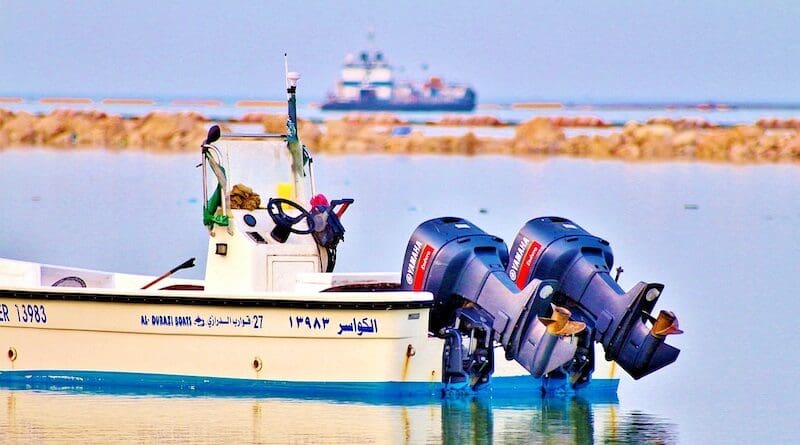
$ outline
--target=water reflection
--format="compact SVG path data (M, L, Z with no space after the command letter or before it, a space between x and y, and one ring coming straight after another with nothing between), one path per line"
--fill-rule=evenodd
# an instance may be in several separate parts
M640 412L622 413L616 400L595 401L578 398L547 398L527 401L494 399L490 397L448 398L422 403L400 404L362 403L282 398L165 396L2 389L0 393L0 427L4 441L11 443L57 442L62 443L178 443L381 443L404 444L428 443L461 444L524 443L568 444L612 443L617 444L651 443L666 444L677 442L676 426L668 421Z

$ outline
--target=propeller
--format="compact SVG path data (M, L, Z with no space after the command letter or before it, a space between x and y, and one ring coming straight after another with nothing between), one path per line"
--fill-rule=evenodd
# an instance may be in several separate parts
M550 318L544 317L539 317L540 321L547 327L547 333L552 335L565 336L573 335L585 330L586 324L582 322L570 320L571 312L567 309L551 303L553 312Z
M679 324L677 318L673 312L665 310L661 310L658 316L653 323L652 334L657 337L664 337L668 335L674 335L681 334L684 332L679 328Z

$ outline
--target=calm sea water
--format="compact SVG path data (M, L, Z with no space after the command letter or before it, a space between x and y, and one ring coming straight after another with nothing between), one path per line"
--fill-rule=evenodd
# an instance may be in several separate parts
M795 290L800 267L800 165L739 166L695 163L631 163L553 158L422 156L317 156L317 188L330 198L351 197L357 201L343 219L348 234L340 249L338 271L399 270L409 233L422 221L436 216L461 216L509 242L527 219L548 215L565 216L612 243L617 263L626 269L619 282L627 289L640 280L666 283L659 307L675 310L686 333L670 339L683 352L676 363L639 381L623 379L617 402L570 399L519 400L451 399L409 403L142 394L108 394L0 389L0 442L13 442L382 443L793 443L800 432L800 391L795 383L800 365L797 315L800 305ZM3 191L0 257L157 275L190 257L197 256L199 265L182 276L202 278L207 236L201 221L200 155L84 150L9 149L0 152L0 187Z

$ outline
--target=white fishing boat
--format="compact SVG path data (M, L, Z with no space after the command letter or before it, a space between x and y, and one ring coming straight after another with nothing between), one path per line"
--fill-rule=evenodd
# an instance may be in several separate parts
M446 217L425 222L412 234L401 271L382 273L335 273L336 247L344 234L342 221L351 199L330 200L316 193L310 151L297 140L295 106L296 74L288 73L289 114L287 135L256 135L224 134L214 125L203 145L204 221L209 233L205 280L178 279L172 274L193 264L193 259L158 277L89 270L4 259L0 260L0 349L0 385L50 388L119 386L184 390L247 390L267 395L304 394L438 395L444 392L511 390L515 395L548 392L616 393L616 362L636 379L676 360L678 350L662 342L667 334L680 333L674 315L664 310L656 317L649 316L663 285L641 283L626 294L608 277L612 260L608 244L561 217L529 220L509 251L503 242L462 219ZM577 255L564 244L580 245Z

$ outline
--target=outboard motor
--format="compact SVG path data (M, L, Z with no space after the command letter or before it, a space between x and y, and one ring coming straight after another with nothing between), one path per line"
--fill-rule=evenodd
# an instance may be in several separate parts
M613 255L608 242L592 235L570 220L556 217L544 217L528 221L519 232L512 246L510 261L507 266L508 277L521 289L527 289L528 284L544 280L555 280L558 284L553 300L555 304L562 305L572 311L574 317L588 325L571 368L585 380L592 367L589 363L591 339L603 344L606 359L615 361L636 380L675 361L680 350L664 342L666 335L683 333L673 312L662 310L656 318L651 313L663 289L663 284L641 282L625 293L610 274L613 264Z
M504 347L507 360L515 359L535 377L541 377L570 362L576 353L576 344L571 341L572 335L583 329L583 323L569 321L569 311L552 305L552 298L558 287L557 281L532 279L520 290L505 271L508 260L507 247L501 239L488 234L467 221L459 218L445 217L427 221L420 225L411 236L405 255L401 287L406 290L429 291L435 296L430 318L430 331L445 338L443 358L443 380L446 388L479 387L487 382L493 370L493 342L497 341Z

